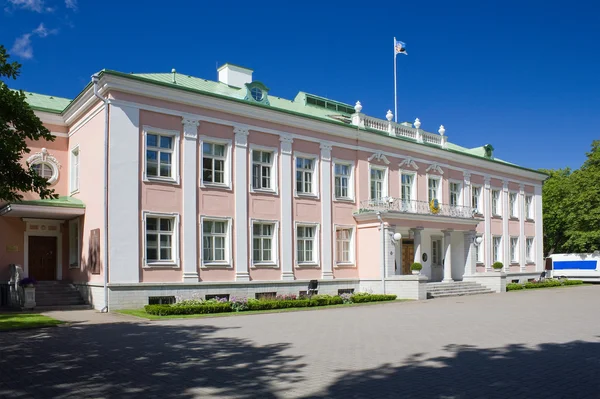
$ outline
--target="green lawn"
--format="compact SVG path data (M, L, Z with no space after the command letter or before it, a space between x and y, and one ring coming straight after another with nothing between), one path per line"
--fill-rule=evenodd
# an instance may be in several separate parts
M43 315L31 313L32 314L7 313L9 314L0 314L0 331L28 328L32 328L53 326L64 323L63 322Z
M272 313L294 312L301 311L315 311L324 309L341 308L346 308L360 306L365 306L403 302L411 300L400 299L402 300L386 301L372 302L353 304L344 304L324 306L299 308L291 308L253 311L231 312L206 314L190 315L177 315L159 316L146 313L144 309L138 309L116 310L115 312L123 314L142 318L150 320L162 320L171 319L194 318L219 317L225 317Z

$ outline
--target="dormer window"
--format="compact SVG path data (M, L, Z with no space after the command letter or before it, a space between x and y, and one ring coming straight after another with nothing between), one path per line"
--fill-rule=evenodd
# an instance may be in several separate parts
M267 94L269 89L263 84L257 81L253 82L247 83L245 85L247 88L247 93L245 99L252 102L262 103L260 104L270 105Z

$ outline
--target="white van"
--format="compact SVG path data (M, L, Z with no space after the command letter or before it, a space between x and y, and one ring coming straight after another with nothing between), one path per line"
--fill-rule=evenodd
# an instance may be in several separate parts
M586 281L596 281L600 282L600 251L593 252L595 253L563 254L553 254L546 258L546 270L552 278L564 278L581 280Z

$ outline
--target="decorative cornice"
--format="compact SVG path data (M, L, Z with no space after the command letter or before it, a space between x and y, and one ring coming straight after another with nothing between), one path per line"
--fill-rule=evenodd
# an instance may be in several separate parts
M486 175L485 174L484 179L485 188L489 189L491 184L491 177Z
M198 135L198 127L201 121L188 118L183 118L182 120L183 128L184 138L191 139L197 139Z
M471 181L471 172L464 170L466 171L463 171L464 182L466 185L470 185Z
M401 168L402 168L406 165L407 167L411 167L415 169L416 170L420 169L419 168L415 161L414 161L412 157L408 157L404 159L403 160L398 166Z
M509 186L509 182L507 180L503 180L503 186L502 184L503 191L508 191Z
M387 166L388 164L389 166L390 162L385 155L381 152L376 152L368 158L368 161L371 162L374 160L376 160L380 162L384 162Z
M442 175L444 174L443 170L442 169L438 163L432 163L426 170L426 172L435 171Z
M520 183L519 186L519 190L520 194L524 194L524 190L525 186L523 183Z

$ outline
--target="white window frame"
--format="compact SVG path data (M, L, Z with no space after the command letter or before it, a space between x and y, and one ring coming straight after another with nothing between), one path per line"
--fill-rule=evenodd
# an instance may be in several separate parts
M426 174L427 188L427 200L428 204L430 202L429 193L429 179L438 180L437 195L438 202L439 204L443 204L443 200L442 196L443 192L442 187L443 181L441 176Z
M231 268L232 266L232 217L201 216L200 233L200 252L201 267L204 268L220 267ZM225 255L226 259L223 261L215 261L205 262L204 259L204 221L221 222L225 222L227 230L225 237Z
M503 262L502 257L502 236L493 236L492 239L492 261L493 263L498 262ZM495 242L497 239L499 243L497 249L496 251L496 249Z
M200 187L204 188L208 187L213 188L219 188L231 190L232 186L231 170L232 166L232 140L205 136L199 136L199 159ZM224 145L225 149L224 176L224 183L205 182L203 178L203 147L205 143Z
M491 189L490 192L490 197L491 195L490 201L492 216L502 216L502 195L500 194L503 192L499 189ZM494 206L494 193L497 193L498 195L496 203L496 206Z
M144 151L142 170L143 181L148 182L158 182L176 184L180 184L180 172L179 168L180 160L180 145L181 135L180 131L163 129L144 125L143 128L143 153ZM149 176L147 174L147 134L153 134L161 136L173 136L173 147L171 163L171 177Z
M477 265L481 265L484 264L484 241L482 241L479 245L475 245L476 251L476 263ZM475 237L482 237L482 235L478 235Z
M369 164L369 173L368 178L369 186L368 184L369 199L372 201L376 201L377 199L371 197L371 172L373 169L383 171L384 175L382 186L382 192L381 199L386 199L389 195L389 168L386 166L381 166L377 165Z
M82 236L81 231L81 227L80 218L75 218L77 219L70 220L68 225L69 231L69 269L77 269L81 267L81 238ZM74 229L73 225L77 227L77 246L78 247L74 248L73 237L74 239L73 233Z
M473 189L478 189L479 193L478 197L477 198L476 210L477 214L483 214L482 203L483 187L480 185L472 185L471 196L471 206L473 206L473 194L475 190Z
M533 196L531 195L525 195L525 207L526 219L531 221L534 220L533 201ZM529 200L529 207L528 204L528 198Z
M440 236L433 235L435 236L431 236L431 265L442 266L442 261L444 257L444 251L443 238ZM437 250L434 254L434 242L436 243Z
M81 153L79 145L75 145L70 151L70 167L69 190L70 194L74 194L79 192L80 186L80 157Z
M525 254L526 260L526 264L531 264L535 263L534 260L534 255L533 253L535 249L535 238L533 237L527 237L526 239ZM527 243L531 241L531 246L528 247Z
M251 268L279 268L279 220L255 219L250 219L249 228L250 245L249 248L249 263ZM254 253L254 249L253 247L254 241L253 228L254 224L274 224L273 234L273 238L271 250L273 259L270 261L264 261L256 262L253 257Z
M519 237L517 236L512 236L510 237L509 246L510 264L518 264L519 262L519 248L520 250L519 242ZM516 240L516 244L513 252L513 241Z
M320 223L302 222L295 222L294 227L294 262L297 268L306 267L312 267L319 266L320 262ZM313 261L307 262L298 262L298 247L297 242L298 238L297 235L298 227L314 227L315 229L314 239L313 256Z
M412 176L412 183L410 191L411 191L410 196L411 194L411 201L417 201L417 176L418 176L416 171L411 171L400 169L400 175L399 179L400 189L400 196L402 203L403 201L404 204L405 200L403 196L402 185L402 179L404 175L411 176ZM410 203L409 206L411 206Z
M334 235L333 239L334 245L334 252L335 266L339 267L356 266L356 261L355 240L356 230L355 226L349 225L344 225L334 224ZM342 262L337 259L338 250L337 231L340 230L351 230L350 245L350 261L346 262Z
M279 168L278 155L278 148L249 144L249 188L250 192L278 194L278 172ZM254 151L269 152L272 154L270 163L271 173L270 179L271 187L267 188L253 188L253 167L254 163L253 156ZM261 161L260 165L264 165Z
M355 191L354 187L355 183L355 165L353 161L348 161L334 158L332 164L332 176L333 174L332 183L332 189L333 197L334 201L349 202L355 202ZM335 186L336 172L335 174L336 165L349 166L350 168L350 175L348 178L348 197L336 197Z
M449 189L449 194L448 205L451 206L456 207L460 207L462 204L463 186L462 181L456 180L450 180L448 181ZM451 203L452 193L452 184L457 184L458 188L456 204L452 205Z
M319 175L320 167L319 156L314 154L305 153L299 152L294 152L293 161L293 177L294 197L310 197L319 198ZM313 165L311 186L312 190L310 193L298 192L297 189L297 158L304 158L313 160Z
M513 218L519 219L519 194L516 192L511 191L508 196L510 217ZM515 200L513 205L512 199L513 195Z
M143 249L142 247L143 255L143 267L147 268L160 267L167 267L178 268L180 265L180 253L179 249L180 235L180 217L179 213L164 213L147 211L143 211L142 214ZM148 217L167 218L174 218L174 223L172 245L172 261L166 261L162 260L150 262L149 263L146 257L146 238L147 234L146 223Z

